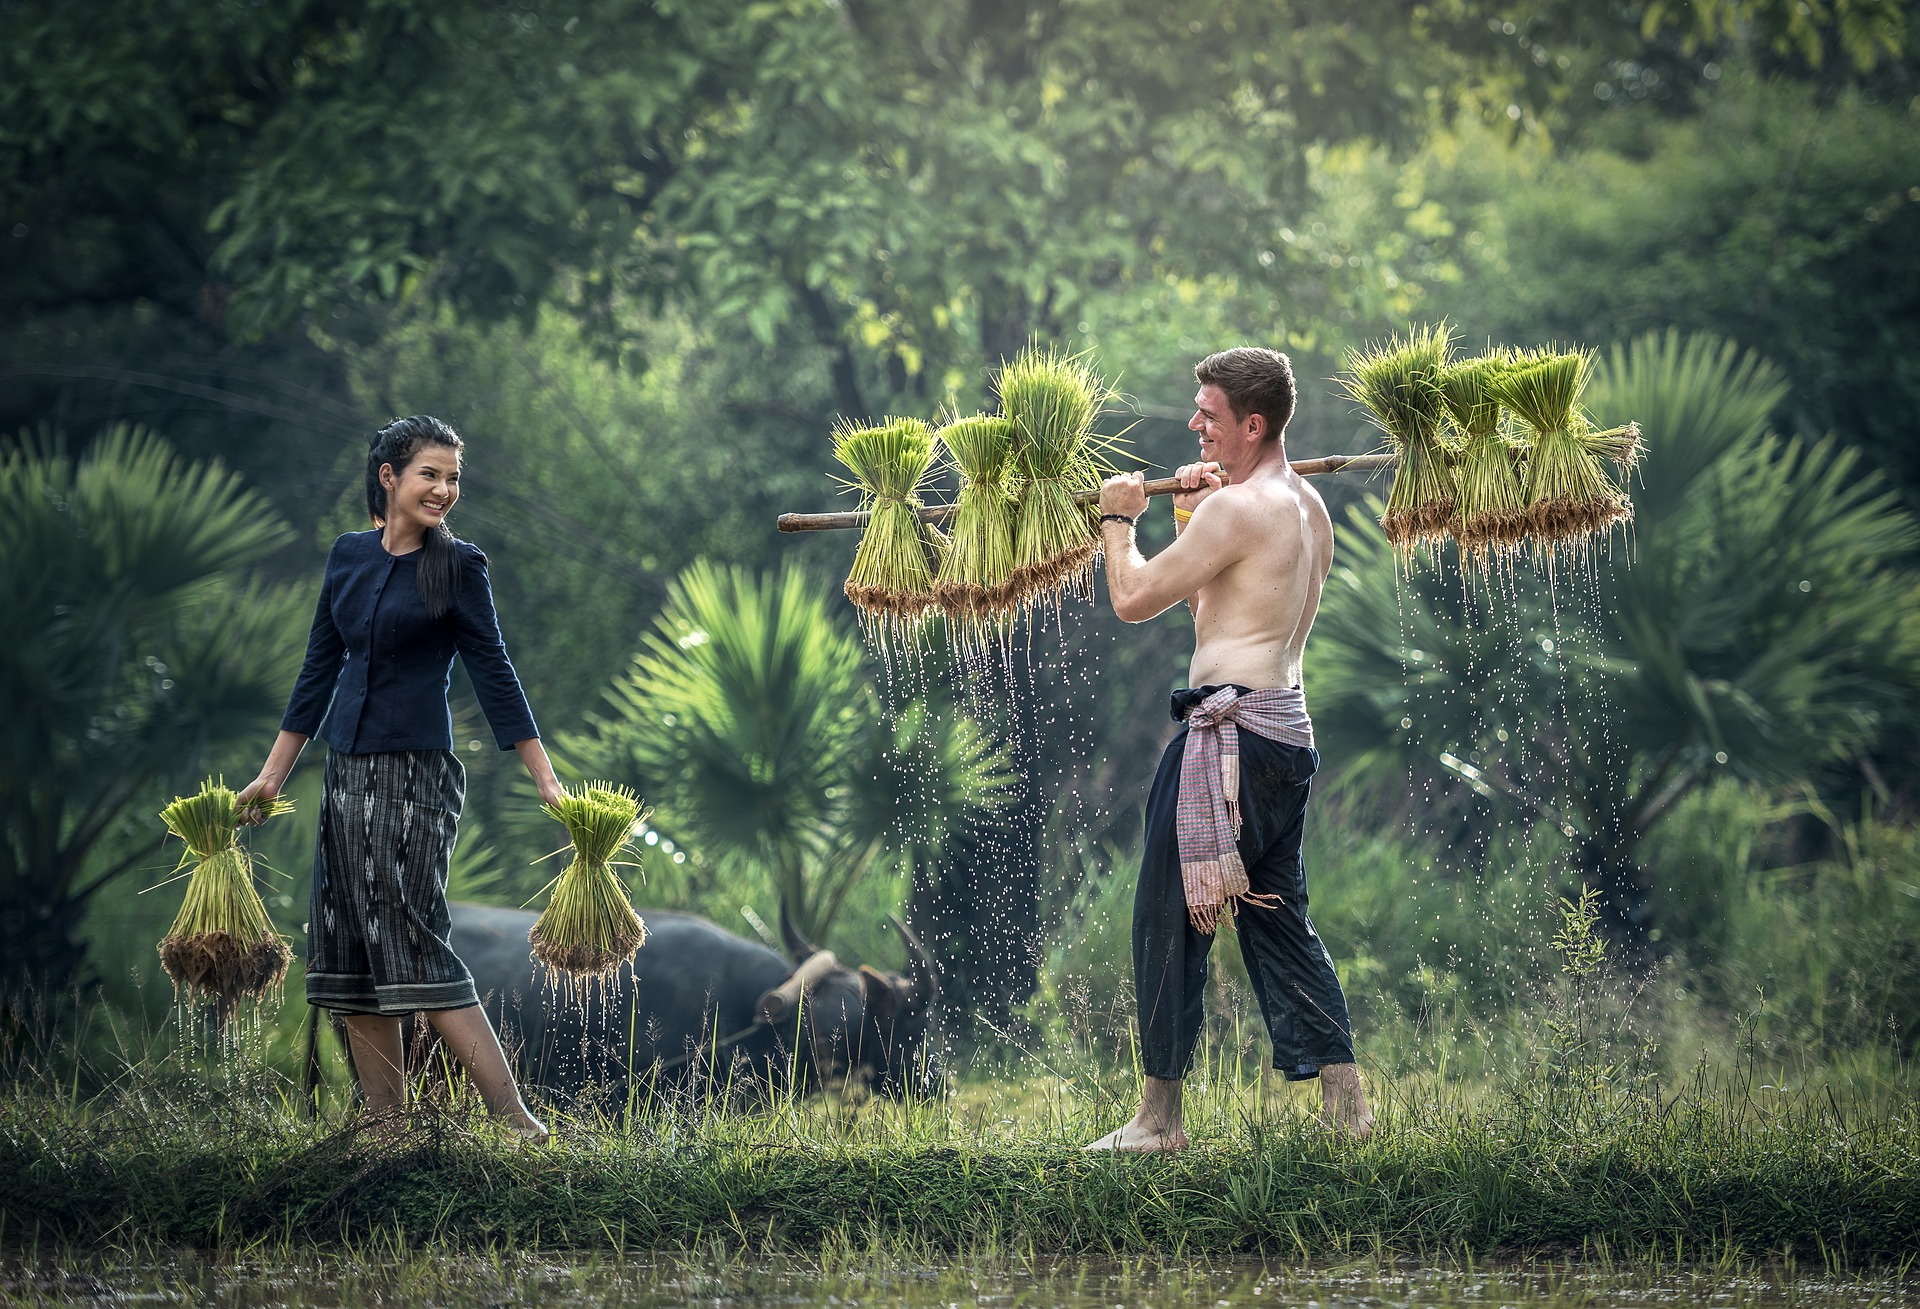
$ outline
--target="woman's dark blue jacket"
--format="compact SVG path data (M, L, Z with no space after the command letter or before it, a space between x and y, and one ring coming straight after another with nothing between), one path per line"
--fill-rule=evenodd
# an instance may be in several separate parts
M498 627L484 553L470 543L458 542L459 568L452 606L440 619L429 618L417 584L420 551L398 556L387 553L378 529L340 535L330 552L305 660L282 723L283 730L323 738L334 751L352 754L453 748L447 693L453 655L458 652L501 750L539 734Z

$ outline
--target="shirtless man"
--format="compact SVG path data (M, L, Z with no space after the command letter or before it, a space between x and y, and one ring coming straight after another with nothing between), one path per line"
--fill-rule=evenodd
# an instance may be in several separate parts
M1199 434L1201 461L1181 467L1174 543L1151 560L1140 555L1133 524L1149 505L1138 473L1109 478L1100 491L1106 572L1113 609L1126 622L1145 622L1184 600L1192 610L1196 644L1186 690L1173 695L1173 717L1184 724L1164 753L1147 805L1145 849L1135 903L1133 954L1145 1084L1140 1109L1130 1122L1087 1148L1165 1152L1185 1148L1181 1088L1201 1027L1208 952L1223 921L1237 928L1242 954L1273 1044L1275 1067L1290 1080L1321 1078L1323 1122L1356 1138L1370 1134L1373 1123L1354 1060L1347 1006L1327 951L1309 921L1301 848L1305 806L1318 759L1300 685L1303 652L1331 563L1331 522L1320 496L1288 465L1283 432L1294 411L1296 390L1288 358L1267 348L1238 348L1209 356L1194 369L1200 385L1189 427Z

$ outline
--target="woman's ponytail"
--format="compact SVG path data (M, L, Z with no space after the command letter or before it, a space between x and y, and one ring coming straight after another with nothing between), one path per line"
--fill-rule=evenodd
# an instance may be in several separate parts
M402 472L425 446L436 446L460 450L464 441L450 425L432 416L419 415L394 420L376 433L369 447L366 477L366 498L369 515L376 526L385 526L388 495L379 475L382 465L391 465L397 473ZM445 615L452 607L459 580L461 562L458 540L444 522L425 533L417 583L428 615L436 619Z

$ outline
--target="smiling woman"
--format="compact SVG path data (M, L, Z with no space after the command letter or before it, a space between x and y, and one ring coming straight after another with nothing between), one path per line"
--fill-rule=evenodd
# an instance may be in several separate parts
M451 426L434 417L397 418L375 435L367 454L366 503L374 530L340 536L329 557L304 665L268 761L237 802L269 801L279 793L308 739L320 733L330 746L321 808L308 936L306 984L308 1003L345 1015L353 1061L369 1110L393 1109L405 1104L400 1017L424 1011L474 1078L490 1110L523 1136L545 1138L545 1129L527 1112L465 965L453 951L445 891L465 788L465 770L454 753L446 691L452 658L459 654L501 749L516 749L549 806L564 799L499 631L484 553L454 537L444 521L459 495L463 442Z

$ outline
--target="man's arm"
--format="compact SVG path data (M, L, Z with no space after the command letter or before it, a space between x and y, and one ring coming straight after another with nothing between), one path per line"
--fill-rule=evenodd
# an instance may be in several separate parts
M1149 560L1139 552L1132 527L1112 520L1101 523L1109 594L1116 615L1126 622L1143 622L1188 599L1241 556L1241 534L1235 530L1236 506L1217 493L1196 507L1192 519L1166 550ZM1142 474L1132 473L1108 479L1102 489L1101 512L1137 518L1146 508Z

